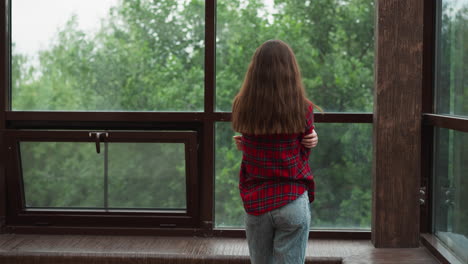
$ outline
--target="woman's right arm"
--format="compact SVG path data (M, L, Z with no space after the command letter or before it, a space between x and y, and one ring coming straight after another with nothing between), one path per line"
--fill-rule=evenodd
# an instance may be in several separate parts
M235 141L236 146L238 150L242 150L242 136L238 135L237 136L233 136L233 138Z

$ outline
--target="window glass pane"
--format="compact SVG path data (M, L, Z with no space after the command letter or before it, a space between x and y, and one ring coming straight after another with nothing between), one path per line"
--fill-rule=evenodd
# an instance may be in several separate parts
M198 111L203 110L204 68L204 0L170 0L162 1L140 0L69 0L65 1L49 0L13 0L12 6L12 110L61 110L102 111Z
M95 143L45 142L20 142L21 163L24 186L25 199L27 208L34 207L89 207L94 208L103 206L103 190L104 156L101 149L101 154L96 154Z
M238 188L239 178L239 173L242 156L242 153L236 149L234 142L232 138L235 134L232 129L230 122L217 122L215 126L215 225L219 227L238 227L244 225L243 217L244 211Z
M463 263L468 263L468 192L466 191L468 188L468 133L461 132L442 128L437 128L435 142L434 162L433 205L433 224L434 232L439 239L443 242L457 255L461 258Z
M138 208L163 208L182 209L186 208L186 179L185 156L185 145L181 143L109 143L109 203L111 207Z
M442 0L439 9L437 45L437 71L435 99L436 105L436 112L442 114L448 114L468 116L468 26L468 0Z
M307 0L302 1L282 0L233 0L233 1L217 1L216 76L216 109L220 111L230 111L232 100L241 87L248 64L256 48L268 39L280 39L287 42L295 52L303 77L303 82L309 98L327 111L348 112L372 112L373 102L374 18L374 0L319 1Z
M329 228L333 229L346 228L369 229L371 218L371 194L372 134L372 124L343 124L317 123L316 130L319 135L319 144L312 151L309 161L316 183L316 198L312 205L312 229ZM232 137L234 133L229 122L221 122L216 124L216 160L215 171L216 175L215 202L215 219L217 227L242 227L244 212L238 189L239 172L242 155L235 147Z
M101 144L101 154L96 153L95 143L45 142L20 142L22 171L25 193L26 207L51 207L107 209L175 209L184 210L186 206L186 186L185 145L181 143L105 143Z

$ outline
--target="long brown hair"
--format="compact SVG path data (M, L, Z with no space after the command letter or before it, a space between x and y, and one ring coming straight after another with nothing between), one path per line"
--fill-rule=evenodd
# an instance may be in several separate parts
M257 135L266 134L287 134L304 132L307 109L309 104L315 105L306 98L305 90L302 83L300 70L293 52L291 48L285 43L279 40L269 40L262 44L255 52L246 73L244 81L239 93L234 97L232 112L232 125L234 130L241 133L253 134Z

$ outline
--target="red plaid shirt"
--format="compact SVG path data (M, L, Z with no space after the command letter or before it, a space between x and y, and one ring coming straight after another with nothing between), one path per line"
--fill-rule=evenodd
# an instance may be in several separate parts
M259 215L272 210L283 206L296 199L308 189L309 202L314 201L314 192L315 186L313 176L308 163L310 149L305 148L301 143L303 136L311 133L314 128L313 121L313 106L309 105L306 121L305 132L300 134L262 135L257 136L245 134L242 135L242 147L243 155L240 172L240 180L239 185L240 193L246 212L255 215Z

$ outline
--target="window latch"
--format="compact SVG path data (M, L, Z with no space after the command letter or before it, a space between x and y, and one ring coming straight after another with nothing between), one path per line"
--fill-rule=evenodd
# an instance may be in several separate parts
M427 191L425 186L421 186L423 187L420 187L419 192L419 201L420 205L424 205L426 203L427 197Z
M100 153L100 143L101 139L105 139L109 138L109 133L107 132L90 132L89 135L90 138L95 139L96 147L96 152L99 153Z

